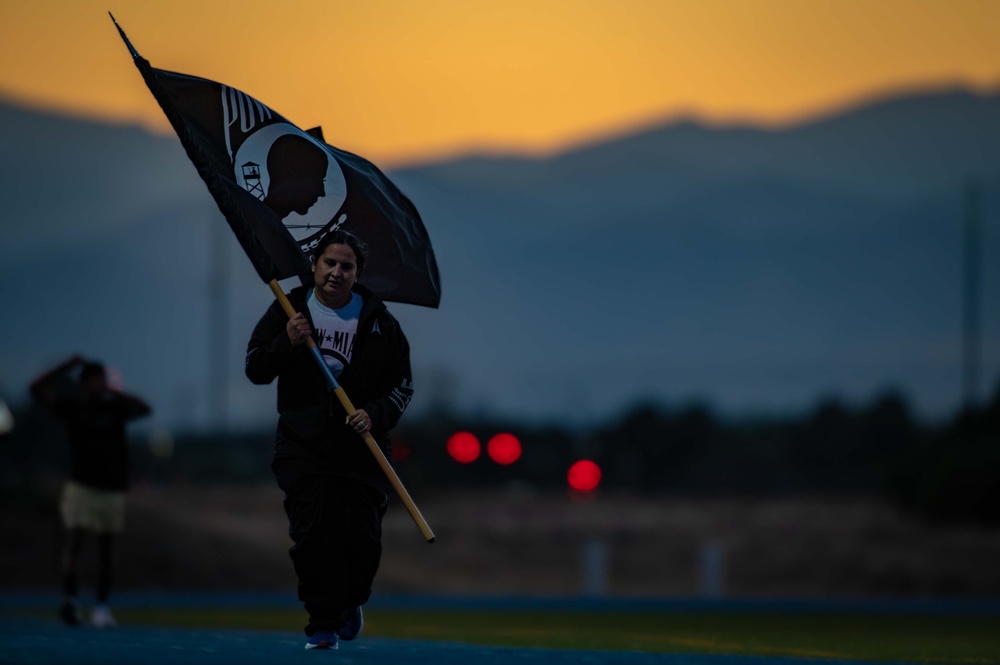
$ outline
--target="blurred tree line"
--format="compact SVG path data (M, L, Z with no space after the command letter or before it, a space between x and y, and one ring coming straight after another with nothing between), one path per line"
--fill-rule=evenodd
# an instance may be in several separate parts
M644 495L790 495L814 493L879 495L929 520L1000 523L1000 385L984 408L963 411L940 425L918 423L901 393L886 393L866 405L852 409L837 399L825 399L804 415L766 418L724 419L716 416L708 405L696 403L674 408L651 403L634 405L611 423L585 430L503 421L470 421L442 411L419 418L409 417L393 434L393 461L407 487L416 492L461 487L521 486L542 489L565 489L567 468L578 459L592 459L604 472L599 490L626 491ZM270 481L271 430L223 434L167 434L160 432L131 445L133 479L136 484L243 482ZM65 437L59 423L37 407L27 406L14 412L16 428L0 439L0 492L5 498L34 493L41 484L61 481L67 462ZM472 463L458 463L447 454L445 441L457 431L471 432L482 443L483 453ZM516 435L524 453L511 465L492 462L485 450L489 438L504 431Z

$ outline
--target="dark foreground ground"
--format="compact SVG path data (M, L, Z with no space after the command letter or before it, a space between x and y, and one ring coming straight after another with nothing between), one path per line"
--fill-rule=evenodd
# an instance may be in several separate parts
M933 663L947 665L1000 663L1000 601L819 601L797 600L713 601L670 599L623 600L576 598L533 598L383 597L369 604L364 635L357 641L342 643L337 653L306 652L300 627L303 615L294 598L284 594L122 594L115 606L121 625L113 630L64 626L55 619L56 594L0 594L0 663L70 664L75 663L289 663L331 659L348 663L472 663L479 665L514 662L709 665L834 665L841 663Z
M303 648L304 637L285 632L143 627L129 627L100 631L90 629L68 630L53 621L42 620L0 619L0 634L3 644L2 662L53 665L66 663L123 664L147 663L165 665L188 665L194 663L290 663L332 660L341 663L365 663L369 665L412 663L471 663L546 662L657 663L666 661L657 655L565 652L542 650L516 650L432 642L394 640L374 638L343 644L336 653L306 652Z
M126 665L145 663L152 665L192 665L198 663L216 664L330 662L372 665L428 664L441 665L498 665L510 663L633 665L814 665L816 661L811 659L685 654L672 654L493 647L443 642L371 638L345 643L335 652L304 651L302 637L286 632L122 626L114 630L68 629L50 619L0 618L0 662L14 664L63 665L69 664ZM826 665L856 661L823 660Z

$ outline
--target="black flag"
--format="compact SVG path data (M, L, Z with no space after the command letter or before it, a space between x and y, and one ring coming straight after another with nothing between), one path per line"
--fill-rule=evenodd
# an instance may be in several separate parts
M384 300L434 307L440 304L439 276L430 241L416 208L372 162L325 144L318 129L303 131L264 104L234 88L202 78L156 69L130 48L144 80L171 123L188 154L261 278L266 282L297 276L311 284L308 254L328 231L339 228L356 234L372 251L360 281Z

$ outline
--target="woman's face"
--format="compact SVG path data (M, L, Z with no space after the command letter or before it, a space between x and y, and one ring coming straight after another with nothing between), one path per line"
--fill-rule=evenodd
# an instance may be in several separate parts
M347 244L335 243L326 247L322 255L313 261L312 267L314 278L316 295L322 304L331 308L339 308L347 305L351 297L351 290L357 278L357 260L354 252Z

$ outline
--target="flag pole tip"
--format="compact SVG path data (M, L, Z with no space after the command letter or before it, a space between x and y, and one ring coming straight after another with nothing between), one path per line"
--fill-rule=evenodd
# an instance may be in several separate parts
M111 12L107 11L110 17L133 58L136 59L140 57L137 51L132 45L119 24Z

